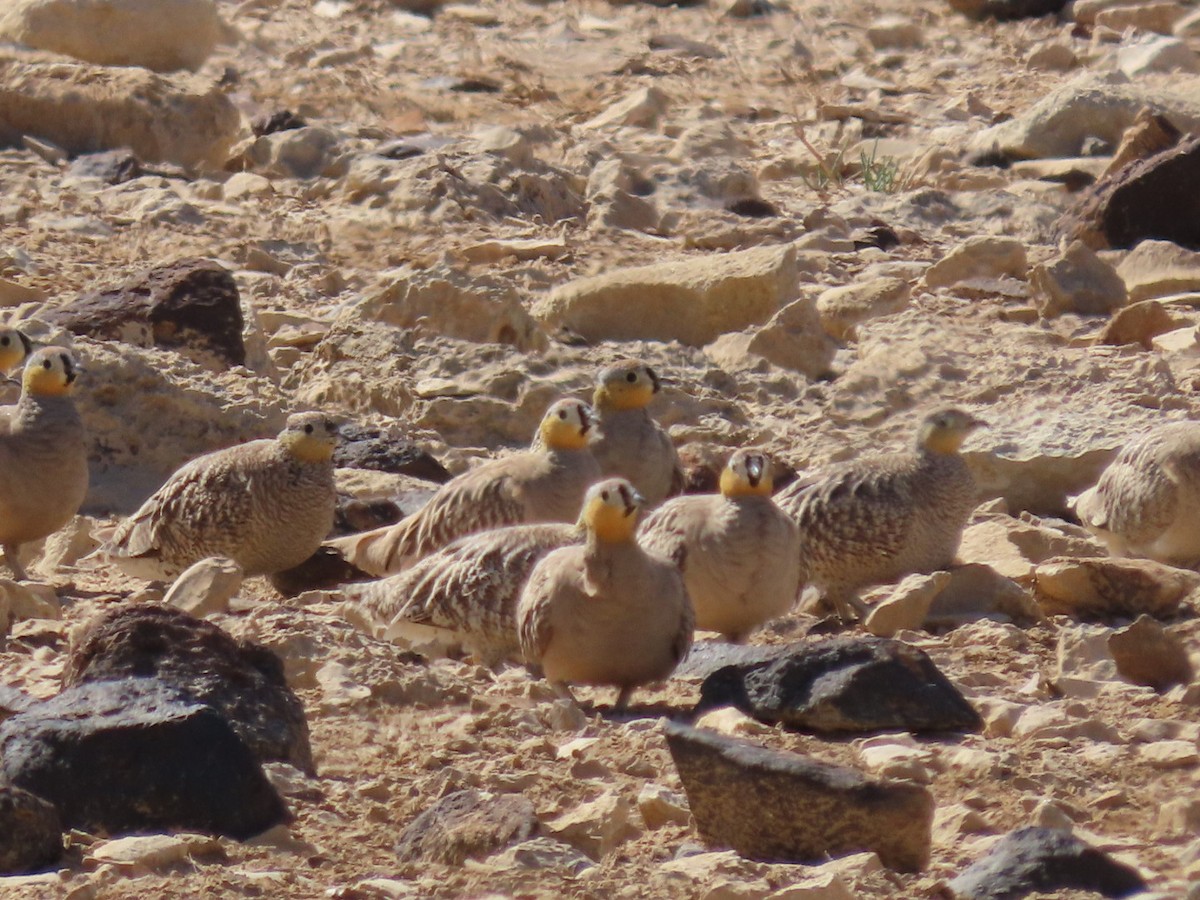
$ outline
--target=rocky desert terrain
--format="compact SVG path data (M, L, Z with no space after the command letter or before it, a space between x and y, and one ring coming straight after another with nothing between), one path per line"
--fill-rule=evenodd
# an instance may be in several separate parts
M375 437L375 459L339 458L343 498L410 510L451 473L527 446L546 406L559 395L588 396L598 367L629 356L644 358L665 381L651 409L678 445L693 489L708 490L731 449L761 444L790 472L909 445L924 413L954 402L989 421L963 448L981 490L955 569L877 589L871 632L923 651L978 713L978 727L949 732L890 729L832 733L767 724L728 705L702 712L700 728L906 785L931 799L933 820L906 824L929 857L925 866L886 865L866 833L819 859L759 862L705 839L666 741L664 721L691 722L709 657L743 652L713 645L617 717L609 691L582 689L570 704L518 666L496 671L376 637L330 585L286 597L264 579L220 584L190 607L230 634L273 649L307 717L313 765L265 764L293 819L247 841L196 835L125 837L68 830L63 859L40 872L0 878L3 897L531 897L876 898L1128 896L1041 884L1042 893L970 893L954 880L1014 830L1033 825L1073 835L1145 879L1144 898L1200 898L1200 574L1145 561L1109 561L1069 507L1132 434L1200 413L1200 144L1200 10L1175 0L952 0L709 0L697 3L499 0L13 0L0 18L0 280L4 318L38 342L72 345L85 366L76 395L89 435L93 485L80 518L28 554L35 583L0 582L0 719L59 692L84 623L130 599L156 602L161 594L90 555L113 526L194 455L278 432L288 412L319 408ZM469 789L485 811L451 849L420 846L416 817ZM811 641L837 626L804 606L750 639L760 650ZM822 831L798 799L797 827ZM513 826L492 843L490 814ZM752 799L726 814L754 818Z

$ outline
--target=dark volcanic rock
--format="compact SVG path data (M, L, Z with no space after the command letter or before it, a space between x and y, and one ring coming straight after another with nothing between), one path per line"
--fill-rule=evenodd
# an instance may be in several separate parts
M398 522L405 515L400 506L392 500L382 499L368 501L345 495L339 495L335 512L334 535L342 535L371 530Z
M875 851L886 866L901 871L918 871L928 864L935 802L926 787L906 782L871 781L853 769L825 764L797 754L774 751L712 732L667 722L665 728L668 745L701 837L712 847L729 847L748 858L771 862L815 862L831 856L864 850Z
M211 706L225 718L260 762L280 760L313 774L314 766L303 704L286 683L282 663L271 650L249 641L238 641L213 624L176 609L151 603L124 606L95 618L70 653L63 676L64 687L129 678L154 678L190 699Z
M22 874L53 865L61 858L63 850L62 828L58 813L53 805L40 797L18 787L0 784L0 875Z
M1035 891L1046 892L1069 888L1093 891L1105 897L1118 898L1129 896L1145 889L1146 884L1135 870L1113 860L1102 852L1089 846L1067 831L1032 827L1012 832L949 884L960 900L1015 900Z
M979 715L923 651L894 640L868 637L837 637L793 644L778 649L770 659L734 664L715 671L703 682L697 712L729 704L764 722L818 732L864 732L898 730L915 732L974 731L982 725Z
M1066 0L950 0L949 5L955 10L972 19L978 20L991 18L1000 21L1008 21L1058 14L1066 4Z
M223 717L211 707L183 698L176 689L144 677L79 685L0 724L0 773L9 781L52 802L66 827L113 834L174 829L220 834L243 840L289 818L285 805L266 778L257 760Z
M351 583L374 580L374 576L364 572L346 560L340 553L329 547L320 547L309 559L297 566L268 576L270 582L284 597L293 597L310 590L324 590Z
M251 126L253 134L258 137L274 133L306 127L308 123L305 119L289 110L280 110L275 112L262 115L254 119Z
M1065 236L1082 240L1094 249L1109 247L1116 249L1131 248L1142 240L1155 239L1170 241L1190 249L1200 249L1200 197L1193 191L1180 190L1180 185L1193 184L1200 178L1200 135L1184 139L1177 145L1153 156L1130 164L1095 184L1080 200L1078 205L1061 220L1059 230Z
M137 274L119 286L82 295L74 301L44 314L47 320L74 333L104 340L117 340L142 346L159 346L178 350L201 364L244 365L247 358L242 336L244 324L238 289L231 273L213 260L186 258Z
M532 802L521 795L505 794L493 795L469 789L450 794L416 817L402 833L396 848L399 859L404 862L427 862L459 867L466 859L480 859L534 836L537 828L537 820Z
M450 474L437 460L408 439L397 429L384 429L360 426L352 423L341 426L340 431L341 440L334 457L335 465L339 467L364 469L406 475L443 484L451 478Z

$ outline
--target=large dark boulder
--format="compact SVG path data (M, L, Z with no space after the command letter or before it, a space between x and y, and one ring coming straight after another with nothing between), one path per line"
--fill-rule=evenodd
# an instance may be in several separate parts
M901 871L917 871L928 865L935 801L926 787L908 782L872 781L853 769L826 764L798 754L772 750L713 732L668 722L665 726L668 745L701 837L712 847L729 847L747 858L770 862L815 863L831 856L865 850L875 851L886 866Z
M263 773L258 761L222 715L212 708L181 696L179 691L149 678L81 684L0 724L0 777L53 803L66 827L111 834L178 829L246 839L288 819L286 807Z
M92 621L70 652L63 674L63 687L135 677L153 678L176 689L183 696L212 707L224 717L259 761L284 761L312 775L315 771L303 704L287 684L281 661L271 650L249 641L237 640L212 623L174 608L155 604L133 604L102 614Z
M445 483L451 476L441 463L407 437L398 429L385 429L348 423L340 428L341 441L334 455L335 466L351 468L358 468L405 475L438 483Z
M12 785L0 784L0 875L23 874L54 865L63 854L62 828L58 813L53 804L27 791Z
M836 637L786 645L759 659L752 658L716 670L704 680L696 713L729 704L764 722L820 733L857 733L883 731L937 732L978 730L983 725L977 712L923 651L898 641L872 637Z

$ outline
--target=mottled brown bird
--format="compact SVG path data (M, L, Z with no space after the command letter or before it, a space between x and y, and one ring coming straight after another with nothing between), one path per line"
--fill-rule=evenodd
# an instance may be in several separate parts
M89 484L85 431L71 396L78 369L71 352L55 346L36 351L28 359L23 372L21 397L10 419L0 426L0 539L7 562L18 580L28 579L19 557L19 545L48 536L66 524L77 513L84 500Z
M351 563L370 574L380 576L399 572L423 557L468 534L513 524L575 521L588 486L600 478L600 472L588 446L594 434L594 418L590 407L580 400L566 399L552 405L542 420L534 448L482 464L444 484L423 508L393 525L329 542Z
M644 498L647 508L655 507L668 497L683 492L684 478L678 455L670 436L649 414L647 407L662 386L653 368L637 360L626 360L603 369L598 376L593 401L599 422L599 436L593 444L592 450L603 474L627 478Z
M336 502L332 459L338 437L336 423L319 412L292 414L276 439L259 440L205 454L184 465L136 512L118 526L104 553L126 573L150 580L168 580L205 557L225 556L239 563L246 575L274 574L308 560L332 528Z
M684 580L694 608L697 628L720 632L731 640L740 641L758 625L788 612L796 601L800 585L800 536L795 522L772 501L773 475L771 459L757 449L741 449L733 453L720 477L720 494L675 497L651 513L639 529L639 541L647 550L669 558L681 558Z
M518 638L526 659L538 665L558 692L570 697L569 683L618 686L615 710L624 710L633 691L640 685L666 679L689 651L695 621L684 583L675 562L646 552L635 540L637 517L643 502L627 480L609 478L590 488L579 520L586 533L585 543L554 550L537 564L524 587L517 611Z
M1191 567L1200 562L1200 422L1179 422L1159 426L1132 439L1105 470L1096 485L1075 498L1074 507L1082 523L1104 543L1112 555L1143 557L1182 567Z
M504 527L464 537L417 562L414 566L394 576L346 590L347 596L367 619L387 626L383 636L406 635L410 624L432 628L454 637L478 662L492 667L506 660L523 662L516 626L516 611L521 592L536 563L553 550L584 540L584 530L573 524L536 524Z
M828 467L787 487L775 500L799 525L801 562L806 583L817 587L845 621L851 620L851 606L863 615L866 609L857 595L862 587L892 582L907 574L944 569L952 564L967 521L977 502L977 487L959 450L965 438L984 423L967 412L952 408L936 411L923 421L915 448L908 452L867 457Z

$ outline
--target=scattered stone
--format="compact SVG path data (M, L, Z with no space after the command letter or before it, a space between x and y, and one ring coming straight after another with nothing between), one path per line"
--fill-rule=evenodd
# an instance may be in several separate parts
M5 578L0 578L0 603L7 612L8 617L14 622L30 619L61 619L62 607L52 585L32 582L15 582Z
M22 874L48 867L58 862L63 852L62 828L58 813L53 804L28 791L12 785L0 784L0 875Z
M532 803L522 795L507 794L495 795L471 789L450 794L416 817L401 833L396 849L400 862L425 862L458 867L467 859L482 859L531 838L537 830L537 821Z
M1107 28L1119 33L1131 28L1140 31L1168 35L1174 31L1175 26L1187 13L1187 8L1171 0L1149 0L1149 2L1129 2L1099 10L1095 13L1094 24L1103 28Z
M1098 343L1116 346L1129 345L1138 345L1147 350L1153 349L1155 337L1173 330L1178 324L1164 306L1157 299L1139 301L1117 311L1113 317L1097 339Z
M934 802L927 788L910 783L870 781L854 770L822 763L797 754L780 752L667 721L664 726L671 755L682 780L699 833L710 846L730 847L747 858L772 861L811 862L857 850L874 850L888 867L902 871L919 871L929 860Z
M1026 65L1032 69L1061 72L1067 72L1080 63L1071 45L1057 42L1044 42L1036 45L1026 58Z
M398 428L387 429L347 423L339 428L341 441L334 455L334 462L337 467L353 468L407 475L440 484L449 480L451 476L442 464L412 441Z
M1035 598L1046 615L1066 615L1087 619L1091 618L1134 617L1144 613L1156 617L1168 617L1176 611L1184 597L1200 586L1200 574L1144 559L1082 559L1054 558L1037 566L1034 571Z
M981 727L980 716L920 649L895 641L881 638L838 637L778 647L766 660L727 666L707 676L695 712L732 704L760 721L824 733L866 732L899 730L912 732L973 731Z
M586 871L595 867L595 863L589 858L567 843L547 837L539 837L515 845L491 858L488 863L500 870L517 868L535 870L550 870L562 872L570 877L575 877Z
M293 568L271 574L268 578L273 587L286 598L296 597L306 592L325 590L343 585L371 580L375 578L347 561L339 552L330 547L320 547L308 560Z
M651 783L643 786L638 795L637 803L643 822L647 828L653 830L669 824L686 825L690 821L691 815L685 798L660 785Z
M866 28L866 36L875 49L911 49L919 47L924 43L924 35L919 25L906 15L883 15Z
M978 20L989 18L999 21L1011 21L1019 19L1042 17L1059 13L1066 4L1066 0L948 0L951 8L971 19Z
M628 801L610 789L600 796L548 821L542 823L544 830L550 835L572 846L593 860L599 861L616 849L620 844L637 834L638 829L631 820L632 808Z
M108 864L133 876L168 870L173 866L196 857L223 857L224 853L218 840L205 835L195 834L154 834L132 836L105 841L88 848L85 859L95 865Z
M337 177L345 174L348 162L343 152L341 136L328 126L309 126L268 133L258 137L248 139L232 149L225 168L234 171L249 169L267 177L305 180L320 177Z
M1170 242L1192 250L1200 250L1200 198L1179 190L1178 186L1200 176L1200 134L1182 139L1176 146L1131 164L1094 185L1081 199L1078 205L1060 220L1059 233L1081 239L1095 250L1107 247L1126 250L1148 239ZM1167 114L1172 123L1182 129L1200 128L1200 123Z
M669 99L663 91L654 87L647 87L639 90L611 106L583 124L585 129L601 129L628 126L647 128L653 127L660 116L668 109Z
M1140 758L1156 769L1193 768L1200 760L1200 753L1194 740L1162 740L1154 743L1141 745L1138 749Z
M29 47L61 54L105 66L139 66L162 72L200 68L226 33L214 0L33 0L11 0L5 13L0 16L0 36Z
M943 587L934 595L925 619L924 627L951 627L982 618L999 617L1024 624L1040 622L1045 618L1030 592L1018 582L1002 574L989 565L975 563L957 566L945 573L948 577Z
M1139 40L1135 40L1120 47L1117 52L1118 69L1131 78L1137 78L1150 73L1175 72L1195 73L1200 70L1200 58L1182 39L1160 35L1145 35Z
M177 690L144 677L79 685L0 724L0 772L10 781L53 802L66 826L91 832L105 831L111 834L134 831L191 830L246 839L286 819L288 813L251 752L214 708L183 699Z
M764 360L785 369L799 372L810 378L827 377L837 347L823 328L811 297L803 297L789 303L761 327L722 335L704 348L706 356L726 371L734 372L759 367Z
M190 567L177 578L163 598L163 604L173 606L191 615L202 618L214 613L228 612L230 601L240 589L244 576L242 569L236 562L224 557L214 557L201 560Z
M1125 283L1131 300L1137 301L1183 293L1200 291L1200 251L1187 249L1169 241L1159 240L1145 240L1138 243L1119 263L1116 270Z
M303 705L287 684L280 659L271 651L253 642L235 639L215 625L172 608L149 604L130 604L96 617L74 645L63 674L64 688L130 678L151 678L180 692L186 699L208 705L221 714L260 761L281 760L311 774L315 771Z
M692 346L703 346L723 334L766 321L796 295L796 253L792 248L775 246L729 253L690 257L578 279L557 288L534 305L533 315L550 331L565 327L591 342L606 340L676 340Z
M1073 241L1060 258L1034 267L1031 273L1031 281L1035 290L1034 302L1043 318L1053 318L1066 313L1089 315L1107 315L1124 305L1127 299L1126 287L1116 270L1081 242Z
M940 260L926 270L922 280L928 288L950 287L973 279L1011 277L1024 280L1029 272L1024 242L1013 238L979 235L970 238L950 251Z
M75 333L96 339L122 341L141 347L158 346L179 350L198 364L221 367L246 364L246 349L243 340L244 323L239 292L232 274L217 262L200 258L186 258L136 274L122 284L84 295L45 314L46 319Z
M1190 683L1194 675L1186 645L1176 636L1166 630L1154 619L1143 613L1130 625L1113 633L1108 637L1107 646L1122 677L1136 684L1146 685L1162 691L1175 685Z
M866 631L878 637L891 637L901 630L916 630L922 627L935 598L951 580L948 572L936 572L929 574L915 574L907 576L890 590L886 598L872 605L863 626Z
M143 176L145 171L137 157L126 150L109 150L96 153L83 154L75 158L66 169L69 177L79 179L95 179L113 186L119 185Z
M862 321L898 312L908 306L911 290L907 281L898 278L885 277L828 289L817 296L816 305L822 325L829 334L839 340L852 340L855 335L855 327Z
M171 162L187 168L217 168L223 164L241 126L239 112L219 85L191 76L161 76L140 67L107 67L33 61L18 56L0 59L0 119L9 130L51 141L72 155L127 148L142 160Z
M258 137L278 132L292 130L307 127L309 123L302 117L287 109L264 114L255 118L251 124L253 134Z
M950 883L950 887L961 900L1015 900L1034 892L1046 892L1069 888L1094 891L1105 897L1125 897L1139 892L1147 886L1135 870L1114 860L1106 854L1089 846L1069 832L1060 829L1026 828L1009 833L985 855Z

